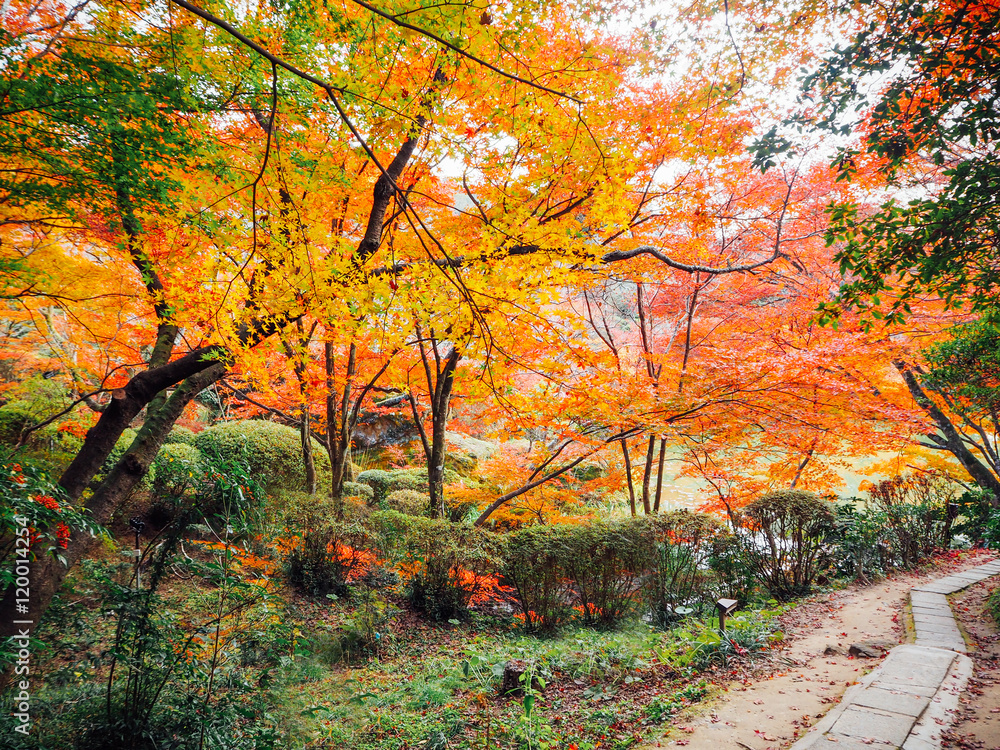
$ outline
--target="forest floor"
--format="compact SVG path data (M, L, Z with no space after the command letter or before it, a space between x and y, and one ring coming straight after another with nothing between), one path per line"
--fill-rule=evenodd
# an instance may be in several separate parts
M973 586L951 597L952 608L971 647L970 654L974 663L974 672L961 699L955 723L946 735L943 747L964 750L984 749L995 750L1000 747L1000 631L986 607L986 598L998 582L995 578Z
M910 589L927 581L982 564L994 555L988 552L972 552L951 558L945 557L915 573L896 575L878 583L819 594L808 599L780 618L787 646L760 669L722 686L713 697L675 719L661 737L645 744L644 748L684 746L689 750L776 750L789 747L839 701L845 690L878 664L880 659L849 656L851 644L879 641L883 651L905 640L904 614ZM956 595L954 608L964 630L978 646L973 655L977 671L961 701L963 708L949 736L950 747L971 750L975 748L1000 749L1000 636L984 606L984 599L997 580L990 579Z

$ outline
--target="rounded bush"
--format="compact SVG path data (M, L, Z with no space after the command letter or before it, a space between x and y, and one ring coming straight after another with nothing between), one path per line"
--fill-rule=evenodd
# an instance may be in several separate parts
M780 490L765 494L755 499L744 508L740 518L745 531L739 540L745 560L774 597L784 600L806 593L823 565L822 557L827 547L826 541L834 529L834 505L811 492L796 490Z
M390 477L390 491L406 490L427 492L428 488L428 477L426 469L416 468L411 469L402 469L394 470L388 473Z
M282 487L288 489L302 489L305 483L305 476L299 432L291 427L264 420L242 420L218 424L195 435L194 444L203 454L215 456L226 462L240 463L246 466L250 474L269 487ZM318 473L329 470L329 459L322 447L314 439L313 444L313 455Z
M0 407L0 443L13 445L17 443L23 429L36 421L28 407L13 403Z
M159 494L171 496L182 494L186 488L195 486L202 471L202 456L200 451L192 445L181 443L169 443L162 446L151 466L151 471L154 475L153 490Z
M188 428L181 426L174 426L163 443L166 445L171 444L181 444L194 445L195 433Z
M389 509L398 511L408 515L419 516L426 515L429 503L429 497L425 494L415 490L406 489L392 491L388 494L386 503Z
M370 504L373 502L375 494L371 486L357 482L343 482L342 497L354 497L363 499L366 503Z
M362 471L357 477L357 482L367 485L373 489L373 497L372 504L379 507L384 507L390 488L392 478L389 472L377 469Z

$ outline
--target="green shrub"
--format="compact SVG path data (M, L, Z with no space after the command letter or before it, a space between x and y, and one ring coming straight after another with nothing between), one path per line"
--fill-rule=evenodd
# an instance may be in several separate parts
M19 440L23 429L35 423L36 420L32 412L26 405L15 402L0 407L0 443L11 445L16 444Z
M648 518L647 522L650 526L651 574L645 582L644 595L654 622L663 625L671 625L684 616L711 607L718 591L718 582L711 568L712 561L716 560L725 536L725 530L718 520L706 514L680 510Z
M563 562L568 558L566 526L536 525L517 530L507 535L503 565L501 569L503 576L513 588L525 619L525 626L530 630L552 630L569 618L573 611L568 602L572 586Z
M354 497L363 499L368 504L373 504L374 496L374 491L371 486L355 482L344 482L342 489L342 496L346 498Z
M341 622L339 630L331 637L314 642L314 650L320 653L329 664L353 663L372 655L376 655L390 638L390 623L398 611L389 605L372 590L363 594L359 605L350 617Z
M392 478L389 472L378 469L372 469L361 472L357 477L357 482L369 486L373 492L371 503L374 507L384 508L390 489Z
M576 482L588 482L603 476L607 473L603 467L597 464L587 463L574 467L569 473Z
M836 552L834 562L838 574L866 584L884 576L893 566L893 562L883 541L885 530L885 519L883 514L875 510L858 505L856 500L852 498L835 506L835 534Z
M371 560L371 556L367 549L370 545L370 536L365 528L357 524L329 523L319 527L308 529L298 541L286 558L287 575L290 583L304 593L313 596L326 596L347 597L350 593L350 582L362 574Z
M581 526L566 526L559 528L564 541L558 547L566 554L561 566L574 583L577 598L585 621L590 624L611 625L621 620L632 610L639 593L639 580L650 565L650 537L645 519L627 519L612 523L596 522Z
M194 445L195 433L188 428L181 426L174 426L163 443L168 444L183 444Z
M244 463L251 474L268 487L282 487L288 489L303 489L306 482L299 431L274 422L262 420L242 420L218 424L195 435L194 444L202 453L216 455L227 461L238 461ZM329 474L330 470L328 457L320 444L313 440L313 456L318 474Z
M1000 627L1000 586L998 586L993 588L987 600L987 608L991 614L996 624Z
M898 476L874 484L869 491L870 500L865 511L875 515L873 524L883 527L881 549L886 569L895 568L910 569L927 557L938 547L947 547L950 540L950 522L947 516L947 507L953 495L949 483L933 476L918 475L911 477Z
M995 499L990 492L976 488L964 492L951 503L950 508L955 520L951 530L954 535L963 535L973 542L982 541L986 547L997 548L1000 544L1000 507L994 507Z
M709 560L709 565L713 580L711 595L716 598L723 597L738 600L743 605L760 597L760 586L756 572L744 553L744 546L740 532L735 532L727 528L722 530L715 544ZM770 598L769 594L762 598Z
M771 594L780 600L785 600L807 593L812 583L823 564L823 556L827 549L827 537L833 535L833 508L831 503L810 492L795 490L781 490L762 495L747 505L739 516L744 531L739 536L742 552L748 565Z
M393 511L380 511L372 515L371 523L380 539L379 545L383 556L394 554L404 572L411 574L407 586L407 598L414 608L439 621L467 617L472 598L493 584L491 574L502 549L495 535L474 527L440 520L406 515Z
M398 469L386 472L389 476L389 483L390 491L405 490L410 490L427 492L429 487L428 473L426 469L418 468L411 468L409 469Z
M301 490L286 490L278 489L271 492L268 501L269 514L273 524L279 528L296 530L313 528L327 524L336 519L336 502L327 495L313 495Z
M168 443L161 447L151 466L151 471L154 477L152 485L155 493L165 496L178 496L197 484L199 475L203 470L201 452L192 445L181 443Z
M389 509L398 511L409 515L418 516L423 516L427 515L429 503L429 499L427 495L418 491L407 489L393 491L388 494L386 504Z

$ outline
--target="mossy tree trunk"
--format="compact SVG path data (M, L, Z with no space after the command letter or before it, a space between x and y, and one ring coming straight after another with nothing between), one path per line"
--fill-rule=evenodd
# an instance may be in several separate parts
M418 410L416 399L410 392L409 399L413 417L426 457L429 482L429 508L432 516L442 518L446 516L444 496L444 465L446 457L446 441L445 434L455 374L461 355L454 343L445 351L445 343L437 338L432 329L426 338L418 322L416 326L418 345L429 397L431 418L431 432L429 437Z

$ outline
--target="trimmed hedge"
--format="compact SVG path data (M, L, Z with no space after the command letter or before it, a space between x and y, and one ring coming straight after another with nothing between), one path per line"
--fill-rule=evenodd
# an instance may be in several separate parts
M552 630L568 619L572 614L571 600L572 586L566 567L566 561L572 553L565 531L569 526L536 525L519 529L507 535L505 559L501 571L508 584L514 588L528 630Z
M167 443L161 447L151 466L150 471L153 476L152 487L157 494L172 496L180 495L187 489L196 485L202 470L202 454L195 446L183 443Z
M647 518L652 539L650 568L652 573L645 586L645 598L654 621L662 625L671 625L690 613L699 613L711 608L718 594L736 595L738 599L745 600L745 591L734 591L732 585L733 572L724 578L719 575L720 554L733 541L721 522L712 516L685 510L679 510Z
M174 426L163 443L166 444L181 444L194 445L195 433L188 428L181 426Z
M357 482L369 486L373 492L371 503L374 507L384 508L386 503L387 497L390 491L391 479L390 473L386 471L377 469L362 471L357 477Z
M410 575L406 594L411 605L434 620L442 621L467 617L472 599L493 584L492 575L501 552L502 542L495 534L470 526L441 520L405 515L395 511L379 511L371 515L370 522L378 537L383 558L396 560L402 569Z
M418 491L407 489L402 490L397 490L389 493L386 500L386 504L388 508L408 515L417 516L426 516L429 504L429 499L427 495Z
M281 487L287 489L303 489L305 484L305 476L299 432L291 427L264 420L241 420L218 424L194 435L194 444L203 454L215 455L228 462L236 462L244 464L252 475L268 487ZM329 457L319 443L313 439L313 455L318 475L330 473Z
M740 537L743 559L773 596L780 600L786 600L808 593L815 578L824 564L823 557L827 549L827 538L832 537L834 529L834 505L811 492L796 490L781 490L764 494L749 503L739 515L745 532Z

